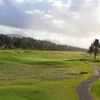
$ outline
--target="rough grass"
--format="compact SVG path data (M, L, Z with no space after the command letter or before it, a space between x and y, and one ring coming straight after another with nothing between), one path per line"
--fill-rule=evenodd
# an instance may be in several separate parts
M100 100L100 79L96 81L91 85L91 89L92 93L91 94L93 98L93 100ZM100 56L97 57L98 59L97 63L94 59L94 55L91 55L91 56L88 54L85 55L87 59L89 59L88 63L90 67L91 66L97 66L97 67L99 71L100 74Z
M77 95L76 90L77 85L83 80L87 78L91 75L92 71L91 67L83 62L82 59L86 58L87 55L85 53L81 52L71 52L51 51L40 51L22 50L0 50L0 100L45 100L76 100L78 99ZM79 74L83 71L85 71L89 72L88 74L84 75Z
M92 93L94 100L100 100L100 80L97 81L92 84L92 90L91 88L92 92Z

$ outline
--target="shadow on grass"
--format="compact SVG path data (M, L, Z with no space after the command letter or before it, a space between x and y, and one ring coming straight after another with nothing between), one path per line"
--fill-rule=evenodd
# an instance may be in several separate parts
M96 60L84 59L70 59L66 60L63 61L74 61L78 62L76 61L88 62L88 61L91 62L100 62L100 60L94 61Z
M69 59L67 60L63 60L66 61L91 61L87 59Z
M4 58L5 61L15 62L18 63L30 65L61 65L65 63L61 61L37 61L27 60L21 59L14 57L10 57L8 58Z
M69 61L67 62L72 61L83 61L80 59L69 59L67 60L63 60L65 61Z
M60 63L60 65L65 63L61 62L57 62L53 61L36 61L34 62L33 63L33 64L40 65L59 65Z
M66 60L68 59L61 61L63 60L59 61L35 61L22 59L14 57L9 57L7 58L1 58L6 61L14 62L22 64L31 65L40 65L38 66L43 65L47 65L45 66L50 65L63 65L67 63L68 62L79 62L77 61L85 62L85 63L89 61L90 62L97 62L92 60L86 59L70 59ZM98 62L100 62L99 59Z

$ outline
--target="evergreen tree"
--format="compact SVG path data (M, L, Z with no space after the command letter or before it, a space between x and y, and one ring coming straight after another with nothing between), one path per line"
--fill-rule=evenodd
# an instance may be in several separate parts
M17 48L23 49L38 50L50 50L48 51L52 50L56 50L57 52L57 50L66 51L85 51L85 49L83 49L71 46L65 45L61 45L47 41L43 40L37 40L33 38L27 37L11 37L7 35L0 34L0 48L3 49L19 49Z
M100 51L100 44L98 39L95 39L93 43L94 44L90 44L92 45L90 46L88 51L89 53L94 55L94 58L96 62L97 60L97 55L99 55Z

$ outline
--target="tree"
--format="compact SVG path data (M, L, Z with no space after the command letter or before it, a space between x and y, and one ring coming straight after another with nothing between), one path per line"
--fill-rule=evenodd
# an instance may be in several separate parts
M81 49L83 48L76 47L65 45L58 44L50 42L51 41L41 40L37 40L33 38L29 37L11 37L7 35L1 34L0 35L0 49L21 49L36 50L49 50L47 51L51 50L55 50L58 51L56 50L69 51L86 51L86 49Z
M95 55L94 56L95 61L97 61L97 55L99 55L100 51L100 44L98 39L95 39L94 41L89 48L88 52L91 54Z

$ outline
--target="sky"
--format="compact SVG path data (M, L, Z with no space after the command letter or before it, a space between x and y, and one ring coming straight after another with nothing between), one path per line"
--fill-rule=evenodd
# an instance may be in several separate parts
M0 0L0 33L9 34L16 34L33 37L34 38L43 40L47 40L55 42L55 43L64 44L81 47L86 48L90 45L92 41L96 38L100 39L100 0Z

